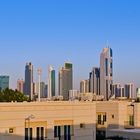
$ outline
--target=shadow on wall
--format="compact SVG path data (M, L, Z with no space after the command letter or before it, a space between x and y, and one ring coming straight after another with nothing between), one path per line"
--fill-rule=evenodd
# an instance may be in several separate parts
M82 124L71 126L73 125L62 125L54 126L54 129L48 129L41 127L36 126L33 128L27 129L29 128L25 128L24 132L20 132L23 136L18 135L16 131L15 130L13 134L11 129L8 133L7 131L4 133L0 133L0 140L96 140L96 125L94 124L88 124L80 123ZM28 135L29 137L31 139L28 139ZM18 131L18 127L16 130Z

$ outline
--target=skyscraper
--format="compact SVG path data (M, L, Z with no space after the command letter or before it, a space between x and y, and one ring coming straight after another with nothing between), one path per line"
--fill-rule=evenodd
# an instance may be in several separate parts
M17 90L22 93L24 92L24 80L22 79L18 79L17 84Z
M121 91L121 84L119 83L115 83L117 84L112 84L112 86L111 95L115 95L115 99L117 97L124 97L121 95L123 95Z
M48 98L50 98L54 96L55 96L55 70L51 67L53 66L49 66L48 73Z
M64 100L68 100L69 98L69 90L72 90L73 88L73 65L70 63L65 63L65 66L60 69L59 72L59 95L63 96Z
M132 83L128 83L130 84L125 84L124 89L125 87L125 95L129 100L129 98L133 98L134 96L134 84Z
M48 86L49 85L45 84L44 91L44 98L48 98Z
M43 98L45 97L45 83L44 82L40 82L40 97Z
M90 72L89 82L90 88L90 90L89 91L96 94L96 95L100 95L100 69L98 68L93 68L92 72Z
M29 63L27 63L25 67L25 86L24 91L25 95L28 95L32 101L33 97L33 84L34 86L33 79L33 66L31 62Z
M108 100L111 96L111 86L113 83L113 62L112 58L113 56L112 49L110 48L104 48L102 51L101 55L100 56L100 94L103 95L105 100Z
M80 83L80 93L88 93L89 91L89 80L82 80Z
M0 76L0 89L2 90L6 90L4 89L9 88L9 76L7 76L3 75L5 76Z

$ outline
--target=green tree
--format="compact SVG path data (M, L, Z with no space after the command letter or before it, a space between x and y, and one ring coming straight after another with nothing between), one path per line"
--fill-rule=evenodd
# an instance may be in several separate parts
M7 89L0 91L0 102L12 102L10 101L16 102L14 101L18 102L29 101L28 97L26 96L22 93L16 90L8 89L7 87Z

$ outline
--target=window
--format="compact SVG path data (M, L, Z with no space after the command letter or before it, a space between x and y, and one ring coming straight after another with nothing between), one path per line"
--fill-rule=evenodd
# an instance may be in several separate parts
M37 127L36 130L36 136L37 140L44 140L44 127Z
M107 121L106 116L107 115L103 115L103 122L106 122Z
M32 128L25 128L25 140L32 140Z
M134 117L135 116L131 115L129 117L129 125L134 126Z
M101 124L101 115L98 115L98 124Z
M70 130L70 126L69 125L65 125L64 128L64 140L70 140L71 138Z
M114 119L114 117L116 116L112 115L112 119Z
M85 128L85 124L83 123L81 123L80 126L80 128Z
M73 129L72 125L66 125L62 126L54 126L54 137L59 139L60 140L62 139L67 140L71 140L71 136L73 135Z
M60 138L61 136L61 126L54 126L54 137L57 138L57 137Z
M113 57L113 52L111 48L110 49L110 57Z
M105 66L106 72L106 76L108 76L108 59L106 57L105 62Z

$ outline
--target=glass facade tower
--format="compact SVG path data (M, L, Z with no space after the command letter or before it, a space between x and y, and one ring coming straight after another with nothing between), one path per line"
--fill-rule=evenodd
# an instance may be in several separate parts
M108 100L111 96L111 90L113 82L113 56L112 49L110 48L104 48L102 51L101 55L100 56L100 94L104 96L105 100Z

